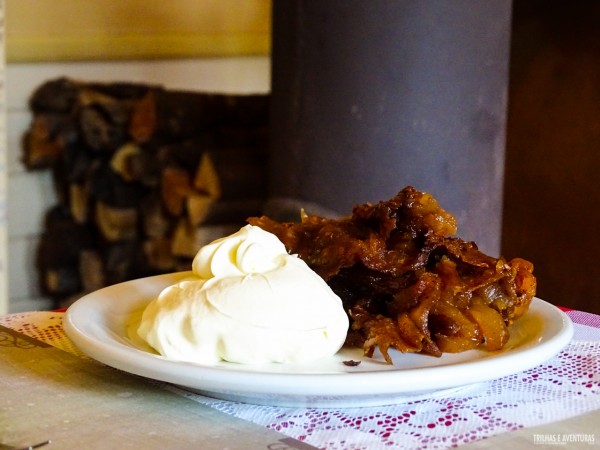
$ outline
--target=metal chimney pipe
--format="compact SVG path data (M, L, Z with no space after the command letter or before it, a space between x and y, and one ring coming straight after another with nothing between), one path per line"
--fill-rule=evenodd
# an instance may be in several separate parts
M388 199L406 185L429 192L439 200L442 206L457 216L460 237L477 242L483 251L498 255L500 246L511 8L511 0L324 0L273 0L273 15L271 147L271 195L315 203L343 214L349 213L354 204Z

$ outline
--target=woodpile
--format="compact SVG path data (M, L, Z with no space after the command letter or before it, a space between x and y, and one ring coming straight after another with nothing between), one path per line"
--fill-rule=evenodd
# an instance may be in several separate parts
M38 254L38 265L43 292L64 306L71 298L110 284L150 275L188 269L198 248L214 239L235 231L244 224L247 217L261 213L267 194L267 157L268 95L236 95L168 90L160 86L126 83L90 83L62 78L46 82L35 91L30 100L32 122L23 139L23 162L29 170L52 170L58 202L47 214Z

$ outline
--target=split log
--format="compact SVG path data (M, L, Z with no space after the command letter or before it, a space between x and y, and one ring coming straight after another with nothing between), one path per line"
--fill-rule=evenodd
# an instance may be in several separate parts
M186 205L188 223L193 227L203 223L206 219L209 212L216 200L208 195L199 193L193 193L185 197Z
M269 112L270 101L269 96L262 94L251 94L247 95L227 95L223 97L225 105L222 122L234 127L260 127L265 125Z
M69 204L71 216L77 224L84 224L88 222L90 218L90 207L89 186L85 183L71 183L69 186Z
M219 142L220 136L215 132L203 132L193 138L167 144L161 145L159 153L159 160L165 165L175 165L181 167L190 169L191 171L199 165L203 152L209 149L213 149L221 147Z
M96 82L80 83L80 86L84 86L89 90L111 97L122 100L137 100L144 97L150 89L158 89L161 87L157 85L150 85L146 83L116 82L110 82L106 83L100 82Z
M53 112L66 114L71 112L81 104L82 100L81 94L85 89L89 92L96 92L105 96L111 97L122 100L134 100L143 97L149 90L158 87L142 83L116 82L105 83L97 82L84 82L78 81L65 77L62 77L47 81L38 87L32 94L29 101L30 108L34 113Z
M171 251L173 255L184 258L193 259L200 248L219 238L229 235L239 230L240 223L226 224L205 225L196 227L191 227L186 220L181 220L178 224L172 238Z
M102 252L102 258L104 265L105 282L108 284L115 284L127 280L141 277L146 275L145 259L138 240L133 239L116 242L103 247Z
M54 80L47 81L41 85L35 90L30 98L29 103L30 109L35 113L53 112L58 113L67 114L72 111L76 104L78 98L80 86L77 82L67 78L62 77Z
M149 91L143 98L135 103L132 113L129 129L130 136L138 143L145 143L151 140L165 141L182 140L195 136L202 131L214 129L221 120L224 110L224 100L222 95L177 91L169 91L162 89L155 89Z
M134 239L137 235L138 219L138 210L135 208L123 208L113 207L102 202L96 202L95 207L95 221L103 237L110 242Z
M52 166L55 162L59 160L63 150L59 142L55 139L49 140L42 139L32 131L25 134L23 140L24 153L23 164L30 170L45 169Z
M128 131L132 139L136 142L141 144L149 141L153 135L157 126L157 112L155 102L156 91L150 90L140 99L135 103L132 110L132 114Z
M140 208L140 213L142 220L142 227L143 235L152 238L160 238L167 237L172 230L174 221L172 217L167 215L164 207L159 195L150 195L142 201Z
M107 163L103 163L98 159L96 164L90 174L90 195L95 201L99 201L116 208L133 208L138 207L149 191L139 183L129 183L125 181L116 173L111 168Z
M47 269L44 274L44 291L53 296L58 297L67 296L79 292L81 289L81 280L79 270L77 266L63 266L59 267Z
M262 209L265 202L262 198L237 200L218 200L207 195L197 194L187 196L187 214L188 222L191 227L195 227L201 225L207 225L225 223L238 223L243 224L246 218L261 215Z
M185 200L193 191L191 183L191 178L189 174L186 170L176 167L171 166L164 169L162 173L161 190L161 197L167 211L170 215L177 217L181 216L184 212Z
M95 247L95 234L92 227L76 223L70 215L69 211L61 206L56 206L46 214L44 226L44 232L41 238L37 264L42 268L54 268L64 266L77 266L79 261L79 254L82 249L89 249Z
M60 205L51 209L47 214L45 220L45 230L41 237L37 255L37 265L40 275L40 287L41 291L52 297L62 297L77 293L81 287L79 272L80 252L95 247L95 242L93 229L86 225L79 224L74 221L67 210Z
M248 95L233 95L178 91L170 91L162 89L152 89L144 97L136 102L133 109L129 130L131 136L137 143L145 143L152 140L165 141L181 141L196 136L204 131L217 129L222 126L231 127L264 127L267 121L269 110L269 96L264 94Z
M158 237L158 238L149 239L143 243L143 251L148 265L158 273L163 273L176 270L175 269L177 261L171 251L171 238Z
M87 160L81 153L81 158L76 156L67 160L66 155L71 152L67 151L64 155L61 163L54 165L52 173L54 186L57 199L60 204L65 206L66 209L70 209L73 216L80 223L85 222L83 214L88 210L88 205L93 202L92 186L93 174L98 165L96 160ZM70 202L76 202L72 206Z
M70 118L64 115L51 113L46 113L35 116L32 120L31 126L24 135L23 140L24 157L23 162L29 170L33 170L49 168L54 164L59 161L63 154L65 144L71 139L74 132L74 126Z
M81 281L81 289L85 292L93 292L107 285L104 274L104 265L100 253L96 250L84 250L80 252L79 273Z
M99 163L97 159L90 150L82 142L73 142L63 146L62 160L59 168L55 166L55 169L60 169L64 176L63 183L67 184L72 183L83 183L88 180L90 174Z
M88 146L97 151L113 151L128 140L126 125L129 121L131 106L125 101L118 101L108 97L102 99L102 101L98 101L99 96L94 102L82 106L79 115L79 125L82 137Z
M159 158L155 149L145 146L138 152L130 155L127 162L129 172L132 180L138 182L143 186L152 190L156 190L160 184L161 172L164 166Z
M222 199L259 198L267 198L267 163L264 155L251 149L241 148L232 148L230 149L221 149L208 151L203 154L194 179L193 186L198 190L212 197Z
M140 169L135 165L134 161L141 153L140 147L133 143L128 142L115 151L110 161L110 168L116 173L126 182L131 182L136 181L140 174L135 171Z
M127 129L133 105L133 101L143 96L148 90L149 86L126 83L81 83L65 78L60 78L43 84L32 94L29 103L34 116L32 125L24 138L25 164L32 169L49 167L61 154L61 148L73 140L77 134L81 134L82 141L92 148L98 150L107 150L116 142L120 142L127 133Z

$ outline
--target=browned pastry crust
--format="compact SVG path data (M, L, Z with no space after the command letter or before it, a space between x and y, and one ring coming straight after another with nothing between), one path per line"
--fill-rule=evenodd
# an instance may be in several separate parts
M476 244L452 236L456 233L456 219L440 207L434 197L408 186L389 201L355 206L350 217L337 220L303 214L301 223L278 223L265 216L249 218L248 222L278 236L291 254L297 254L330 285L341 298L352 323L345 345L364 347L365 355L372 356L375 349L379 349L388 363L392 361L387 351L391 348L404 352L419 352L437 356L444 352L458 352L472 349L483 343L490 351L502 349L508 338L507 326L527 311L536 289L536 283L531 262L518 258L509 261L488 256L478 250Z

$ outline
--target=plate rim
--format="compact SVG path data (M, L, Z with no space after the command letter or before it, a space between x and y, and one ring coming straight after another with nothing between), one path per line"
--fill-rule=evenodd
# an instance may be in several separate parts
M306 403L306 397L340 397L331 401L335 406L361 397L410 394L454 388L499 378L533 368L558 354L570 341L573 335L573 325L568 315L552 304L535 297L530 308L553 319L552 325L557 329L550 336L527 348L502 351L484 358L431 367L390 369L378 371L360 371L352 372L350 368L340 373L296 373L236 370L171 360L118 341L121 336L113 336L113 341L107 342L97 337L90 330L103 324L90 323L85 314L87 308L94 308L103 296L111 297L112 293L124 289L144 290L144 285L153 284L168 285L191 274L191 272L176 272L132 280L106 287L83 296L68 308L63 319L63 326L66 334L80 350L95 360L125 372L202 391L206 395L228 398L264 396L285 396L287 404ZM133 300L126 298L123 313L133 313ZM103 310L95 310L105 320L109 320L106 303ZM512 359L522 359L516 370L514 364L502 364ZM267 404L278 404L283 403L274 398ZM465 374L470 372L469 377L465 382Z

